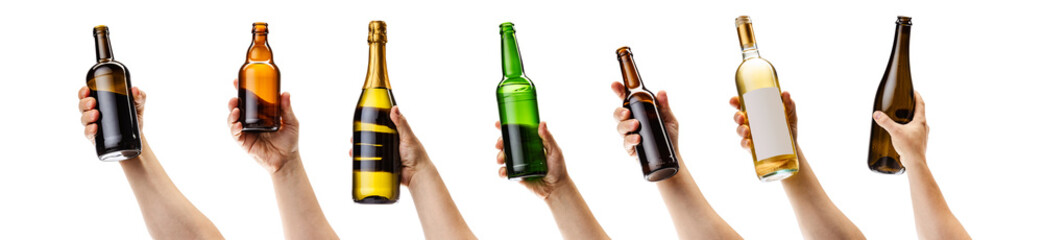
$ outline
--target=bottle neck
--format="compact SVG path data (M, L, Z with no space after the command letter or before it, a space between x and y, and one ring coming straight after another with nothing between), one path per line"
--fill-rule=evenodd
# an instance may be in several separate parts
M96 49L96 59L98 62L109 61L113 61L113 55L109 39L107 29L103 32L95 32L94 37L95 35Z
M253 33L253 41L250 48L248 52L247 59L248 62L272 62L273 58L271 50L267 42L267 33Z
M632 53L629 48L622 48L617 51L617 55L623 77L623 82L625 86L628 90L630 92L637 90L644 89L643 83L635 63Z
M518 77L522 77L524 74L522 62L520 55L520 50L518 46L513 26L501 26L501 38L502 62L503 74L505 78Z
M891 56L891 61L897 61L903 63L908 63L909 59L909 47L911 28L912 23L906 22L907 23L900 22L896 22L896 30Z
M386 67L386 60L385 43L381 42L369 42L369 59L366 80L364 84L364 88L386 88L390 89Z
M756 42L755 36L753 32L752 23L747 19L738 21L736 25L743 56L744 59L748 59L760 57Z

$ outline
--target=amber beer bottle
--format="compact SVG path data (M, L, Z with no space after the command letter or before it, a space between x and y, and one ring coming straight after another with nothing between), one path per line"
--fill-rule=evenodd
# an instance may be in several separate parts
M399 136L395 125L390 118L390 109L396 105L392 94L386 68L385 44L387 40L386 35L386 24L382 21L372 21L369 25L369 60L367 74L363 89L354 114L353 149L353 200L358 203L393 203L397 201L399 196L400 175L401 169L399 151Z
M238 94L240 114L240 120L243 126L243 131L277 131L280 126L280 73L273 60L272 53L267 41L268 29L267 23L257 22L253 24L253 40L247 54L246 61L239 71Z
M890 59L877 91L873 110L883 112L897 123L904 124L909 122L913 119L915 110L915 100L914 91L911 79L909 59L909 44L911 25L911 17L899 16L896 22L896 30ZM898 154L894 148L889 134L873 121L871 129L870 149L868 159L868 166L873 171L888 174L902 174L905 170Z
M90 91L90 96L96 99L96 107L100 114L96 123L97 127L97 132L95 136L95 145L99 160L108 162L120 161L137 157L141 151L141 142L135 105L131 92L132 87L129 72L123 64L113 59L113 55L109 38L108 26L100 25L94 28L93 33L95 38L97 63L88 71L86 78L86 83Z
M671 140L665 129L657 108L658 104L653 93L645 88L637 68L630 47L622 47L616 50L623 77L623 81L626 88L626 98L623 102L623 106L630 110L630 117L639 121L640 125L636 132L641 136L641 141L636 147L637 153L645 179L653 182L662 180L672 176L678 171L678 164Z

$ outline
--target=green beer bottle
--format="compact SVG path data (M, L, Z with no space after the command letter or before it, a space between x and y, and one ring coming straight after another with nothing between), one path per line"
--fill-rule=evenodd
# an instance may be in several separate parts
M514 27L513 23L507 22L500 25L503 77L497 88L497 96L500 118L507 175L509 180L520 180L535 177L542 177L546 175L547 169L544 150L541 138L538 134L539 120L535 86L524 74L518 45L516 40Z

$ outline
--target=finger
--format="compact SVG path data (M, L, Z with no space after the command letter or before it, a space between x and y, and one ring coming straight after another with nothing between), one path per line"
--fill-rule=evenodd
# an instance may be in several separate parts
M746 138L745 138L741 140L740 144L742 147L743 148L749 150L751 149L752 141L752 139Z
M141 115L144 111L145 103L147 98L145 92L141 90L137 87L133 87L131 90L134 98L135 105L138 115Z
M229 114L226 121L229 127L231 127L236 123L238 122L240 114L240 109L236 108L234 108Z
M626 120L630 118L630 110L627 109L622 107L617 107L619 108L616 108L613 115L614 117L617 121L621 121Z
M390 115L393 122L396 126L401 141L406 142L411 142L418 141L412 131L410 126L407 121L405 117L401 114L398 106L394 106L391 110L391 114Z
M633 151L635 147L639 144L641 140L641 136L637 134L632 134L630 135L626 135L624 138L624 147L628 152Z
M503 151L499 151L501 152L498 152L496 160L497 160L497 164L505 164L505 153Z
M81 114L81 124L85 126L89 124L93 123L97 121L101 113L97 110L90 110Z
M242 138L242 132L243 128L242 123L238 122L236 122L231 126L230 131L232 137L238 141Z
M618 82L614 82L610 85L613 91L621 100L625 100L626 96L626 89L624 85L622 83Z
M740 137L744 138L748 138L750 133L750 129L748 125L739 125L736 130L736 132Z
M898 125L896 122L884 113L880 111L874 111L873 118L876 123L890 134L893 134L893 130L897 129Z
M547 127L547 122L540 122L538 129L538 133L542 140L545 149L548 154L558 152L559 150L555 140L549 131Z
M795 107L795 103L792 99L791 95L788 91L784 91L781 95L785 108L789 114L796 111Z
M83 112L89 111L95 108L96 104L96 99L92 97L88 97L84 98L80 98L78 106L80 111Z
M280 107L282 120L285 124L293 126L297 126L299 122L294 113L292 107L290 94L288 92L284 92L281 96L280 103Z
M238 78L234 78L232 84L234 89L238 90L239 88L238 82Z
M501 125L500 121L496 121L495 123L495 127L498 129L496 130L500 130L501 129Z
M81 99L85 98L89 96L89 89L87 86L80 87L82 88L78 90L78 98Z
M741 110L739 97L738 96L734 96L730 98L729 103L733 108Z
M502 137L499 137L497 140L495 147L499 150L503 150L504 144Z
M738 111L734 114L733 119L737 124L746 124L746 116L745 112L739 111Z
M918 91L914 91L915 104L914 117L913 121L925 121L925 103L922 98Z
M85 128L84 133L85 137L89 139L93 144L94 142L97 131L97 124L89 124L85 126Z
M502 178L506 178L507 176L507 171L505 167L500 167L498 173L498 175Z
M234 97L230 99L227 105L229 110L230 111L237 107L238 107L238 98L236 97Z
M626 135L633 132L637 130L640 125L639 121L635 119L632 119L628 120L622 121L617 124L617 132L621 135Z
M657 94L656 99L655 99L658 104L659 113L661 117L664 122L672 122L676 123L677 121L672 112L671 106L667 94L665 90L660 90Z
M354 145L353 140L353 136L351 137L349 137L349 146L353 146L348 148L350 149L349 150L348 155L354 157L353 153Z

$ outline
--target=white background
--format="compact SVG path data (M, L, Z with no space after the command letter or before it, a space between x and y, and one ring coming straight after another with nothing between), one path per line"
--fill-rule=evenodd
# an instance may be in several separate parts
M545 204L517 183L497 178L494 143L500 133L492 125L497 119L494 89L501 77L498 23L515 21L527 71L538 87L541 115L562 146L571 175L606 231L617 239L676 239L674 228L654 184L643 181L636 161L626 156L611 113L622 102L613 95L608 84L621 79L614 49L631 45L648 88L668 91L681 127L680 152L711 205L746 239L801 238L796 220L780 184L757 181L749 154L739 147L728 99L735 94L734 71L742 59L732 19L741 14L751 14L762 55L775 63L783 90L792 91L800 117L799 142L831 200L871 239L911 239L916 237L906 175L885 176L867 170L866 159L872 100L890 54L896 14L913 16L911 57L915 88L923 94L931 130L928 161L953 211L973 237L987 240L1036 237L1042 214L1040 191L1041 102L1039 6L1000 1L976 4L881 1L874 3L743 1L731 3L656 3L645 1L575 3L563 1L467 2L354 2L348 3L168 1L162 3L81 1L55 3L36 1L5 1L0 8L0 66L4 83L0 182L0 239L140 239L149 237L133 195L118 164L97 162L94 149L82 134L75 95L95 57L91 28L101 23L110 26L115 58L129 66L134 84L149 93L144 133L170 176L185 195L230 239L280 239L282 230L269 175L228 137L226 101L236 94L231 85L250 42L250 24L257 20L270 22L270 42L283 77L282 89L293 94L296 113L302 123L300 144L303 160L327 218L342 238L420 239L423 235L408 192L395 205L375 206L353 204L350 197L349 125L365 74L367 22L378 19L389 23L388 65L395 98L433 159L473 232L485 239L552 239L561 237Z

